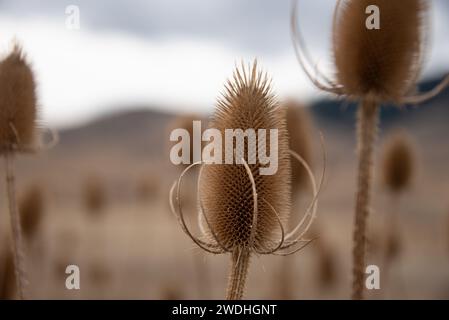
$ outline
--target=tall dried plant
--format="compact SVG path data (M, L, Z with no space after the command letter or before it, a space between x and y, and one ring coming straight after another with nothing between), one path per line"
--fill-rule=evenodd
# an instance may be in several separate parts
M22 239L21 223L16 201L16 192L14 168L14 157L16 153L28 151L33 148L35 141L35 134L37 110L36 87L33 73L21 49L18 45L14 45L11 53L0 62L0 152L4 156L6 164L6 175L7 193L12 229L14 263L19 297L21 299L25 298L26 277Z
M359 101L360 106L358 112L358 166L356 202L355 206L353 264L353 280L352 299L362 299L364 285L366 224L370 208L373 164L373 152L379 116L380 103L391 102L398 104L412 103L416 104L424 102L440 93L449 84L449 76L428 93L416 95L410 93L415 86L421 70L425 39L426 18L428 11L428 0L408 0L405 6L403 1L380 0L338 0L334 13L333 30L333 55L336 72L335 81L320 72L318 68L313 69L311 61L298 30L297 15L297 1L293 1L292 16L292 37L297 58L307 76L316 87L326 92L351 100ZM368 29L366 23L368 16L365 11L372 5L376 5L380 11L380 29Z
M258 160L255 164L248 164L248 155L244 154L242 160L243 164L202 164L198 177L199 225L202 234L201 238L194 236L187 226L183 213L180 193L183 175L191 168L202 163L195 163L186 168L172 188L170 194L170 203L172 210L177 216L184 232L202 249L213 254L230 253L231 259L226 298L231 300L242 299L246 282L251 254L266 254L289 255L303 248L309 241L302 239L312 222L316 211L317 188L310 169L305 161L297 154L289 151L288 137L284 110L278 105L272 92L268 76L257 69L257 62L252 67L236 69L232 80L228 81L222 98L218 100L217 108L209 126L218 130L224 135L225 129L254 129L258 135L258 129L278 129L278 171L272 175L259 175L259 168L263 166ZM290 232L284 233L283 223L288 219L290 211L291 180L290 153L306 167L312 180L314 198L303 220ZM176 187L177 208L172 198ZM245 151L249 144L245 140Z

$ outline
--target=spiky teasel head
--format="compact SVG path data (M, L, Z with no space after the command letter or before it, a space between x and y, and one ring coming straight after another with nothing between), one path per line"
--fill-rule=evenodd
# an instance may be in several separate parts
M409 138L402 132L397 132L387 142L384 152L383 167L383 176L385 184L389 190L395 193L405 190L410 184L413 175L414 167L414 155L412 143L411 143Z
M10 54L0 62L0 151L13 148L20 149L34 144L37 110L36 87L34 76L30 66L27 62L20 46L15 44Z
M197 162L186 168L177 181L172 186L170 193L170 204L172 212L177 216L183 230L200 248L212 253L235 252L242 249L262 254L290 255L311 242L303 238L315 218L317 207L318 188L313 173L305 160L295 152L289 149L289 144L285 109L278 104L272 91L268 77L258 69L256 60L253 65L236 69L232 80L228 80L224 93L218 102L216 110L210 122L209 129L214 129L222 136L221 151L222 164ZM306 168L314 196L302 220L288 234L282 225L289 217L291 203L291 172L290 155ZM183 177L192 167L202 164L198 178L198 219L202 237L197 237L192 234L186 224L182 207L181 185ZM243 152L240 159L236 159L238 152L235 138L232 140L233 164L225 164L226 154L226 129L241 132L248 135L252 132L256 148L250 148L247 136L243 140ZM260 162L260 154L271 155L271 151L277 153L277 171L270 175L261 175L259 169L268 166ZM277 133L277 150L270 144L272 129ZM265 150L262 142L260 148L258 147L265 131ZM303 245L289 252L285 250L298 245ZM324 178L324 169L320 184L320 188ZM177 202L173 201L175 193Z
M311 119L307 109L294 100L290 100L283 104L287 111L287 127L290 143L290 149L298 153L311 167L312 157L312 147L310 129L311 131ZM296 162L292 162L292 187L293 195L300 189L307 187L308 183L308 173L300 163Z
M255 62L251 70L237 69L234 74L233 81L228 82L224 96L219 100L217 109L211 121L210 127L221 131L224 138L226 129L254 129L257 133L257 129L278 129L278 171L272 175L259 175L259 169L262 165L258 161L254 164L248 164L254 177L258 198L266 200L257 202L257 227L254 246L262 250L272 245L274 230L279 230L276 216L269 204L275 208L282 220L287 219L289 214L291 201L290 180L291 175L288 136L286 128L285 114L276 101L272 93L267 77L257 71L257 65ZM249 246L253 222L254 201L251 182L244 165L206 165L200 187L204 209L208 214L209 222L219 241L229 248ZM245 151L245 160L249 163L248 156ZM271 149L268 140L267 150ZM246 141L245 150L249 147Z
M398 102L412 87L420 70L424 16L427 10L427 0L419 0L393 1L389 0L350 0L342 2L335 25L334 35L334 56L337 73L337 82L343 85L347 94L358 97L372 96L381 101L391 101ZM378 6L380 15L380 29L368 29L366 23L368 16L366 12L367 8L373 5Z
M424 58L428 22L429 0L408 0L402 1L380 0L337 0L334 14L332 44L333 58L336 71L335 79L324 75L308 55L298 27L297 6L298 0L294 0L291 19L293 42L296 55L301 66L312 83L321 90L340 96L356 100L370 99L379 102L391 102L401 104L409 103L416 104L422 103L434 97L443 91L449 84L449 74L438 85L428 92L415 94L414 90L421 71Z

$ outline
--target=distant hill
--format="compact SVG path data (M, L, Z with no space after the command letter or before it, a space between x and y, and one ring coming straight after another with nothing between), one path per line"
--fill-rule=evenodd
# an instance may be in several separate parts
M107 149L116 149L121 148L124 152L131 153L136 156L143 156L154 155L163 149L165 134L168 122L172 119L173 115L144 108L132 111L120 112L102 117L82 126L60 131L61 148L79 148L96 149L100 152Z

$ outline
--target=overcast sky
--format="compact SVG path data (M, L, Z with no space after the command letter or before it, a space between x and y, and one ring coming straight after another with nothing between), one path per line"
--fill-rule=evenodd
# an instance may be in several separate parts
M0 47L3 56L10 46L10 41L14 36L22 43L34 67L39 85L39 94L43 121L51 125L64 126L86 121L107 111L140 105L151 105L172 111L177 109L211 111L225 81L232 73L235 63L243 59L248 62L257 57L260 65L272 76L276 92L281 98L293 96L306 101L318 94L307 82L295 59L290 37L289 26L290 0L124 0L66 1L0 0ZM330 29L334 0L301 0L299 13L300 23L310 50L320 66L330 72ZM449 70L449 42L447 38L449 5L447 0L433 0L432 50L429 55L426 74ZM66 9L67 5L77 5L80 10L80 31L66 29Z

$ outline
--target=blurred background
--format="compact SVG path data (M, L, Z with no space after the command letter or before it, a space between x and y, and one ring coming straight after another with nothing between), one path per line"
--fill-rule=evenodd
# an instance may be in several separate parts
M20 157L17 167L19 199L26 237L30 298L218 299L224 297L229 257L205 255L184 235L168 208L168 188L181 171L169 162L169 131L195 119L202 119L205 127L217 99L236 64L256 58L273 79L273 88L281 102L289 105L292 141L298 136L297 150L307 156L317 176L322 172L319 132L324 134L328 157L326 178L319 205L319 217L310 235L319 239L293 257L253 257L246 298L289 299L346 299L350 297L353 202L355 187L355 106L330 99L313 88L305 77L295 57L290 34L290 1L247 0L185 1L178 0L158 1L8 1L0 0L0 56L7 55L14 38L21 43L33 67L38 84L40 125L59 130L60 142L54 149L37 155ZM369 263L381 266L381 290L369 291L369 299L449 298L449 150L448 145L449 95L447 91L419 108L385 106L382 110L382 125L377 149L374 203L369 223ZM313 59L326 74L332 75L331 24L335 0L299 1L299 22ZM449 43L447 39L449 4L444 0L432 0L426 61L419 88L424 91L435 85L449 70ZM10 231L4 184L0 188L0 298L14 298L14 282L11 278ZM407 161L411 163L402 182L389 181L405 165L389 166L390 152L399 141L406 145ZM311 198L310 187L299 175L294 195L293 223L298 220ZM67 290L65 268L71 264L79 265L81 272L81 290ZM192 187L186 187L185 200L191 223L195 220L195 195ZM196 178L192 174L186 184L193 186Z

